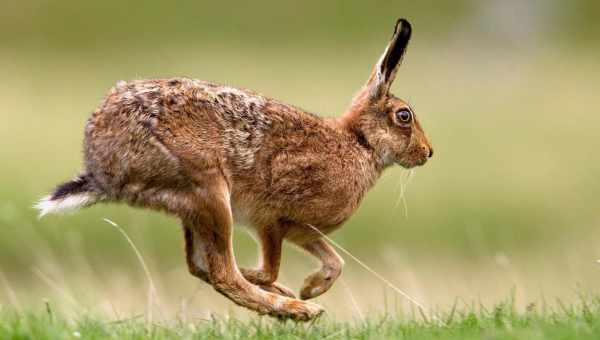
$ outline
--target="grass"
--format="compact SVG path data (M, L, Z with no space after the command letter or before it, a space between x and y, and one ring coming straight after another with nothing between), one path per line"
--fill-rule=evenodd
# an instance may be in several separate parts
M140 316L128 319L116 320L97 316L85 315L70 319L61 316L53 311L51 306L47 303L42 311L21 313L8 309L0 310L0 339L167 339L173 338L184 339L350 339L493 339L598 339L600 335L600 299L587 297L580 304L567 306L559 302L557 310L531 304L522 312L517 311L514 304L509 301L488 309L480 305L472 305L461 309L454 307L448 312L439 314L436 320L425 320L419 316L396 318L381 316L353 322L340 322L324 317L312 323L302 324L289 321L283 322L257 317L244 321L234 318L225 318L214 315L207 319L188 321L180 320L149 324Z

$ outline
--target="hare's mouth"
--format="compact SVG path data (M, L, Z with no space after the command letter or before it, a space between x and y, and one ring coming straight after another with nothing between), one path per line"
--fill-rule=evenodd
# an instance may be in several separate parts
M404 168L409 169L420 166L422 166L427 163L428 158L427 157L423 157L421 158L414 159L408 160L401 160L397 162L397 164Z

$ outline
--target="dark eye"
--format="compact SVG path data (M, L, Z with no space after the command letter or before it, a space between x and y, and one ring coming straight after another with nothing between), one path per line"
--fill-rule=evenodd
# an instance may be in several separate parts
M405 109L404 109L397 112L396 113L396 117L398 121L403 123L407 123L411 122L412 118L412 113L409 111Z

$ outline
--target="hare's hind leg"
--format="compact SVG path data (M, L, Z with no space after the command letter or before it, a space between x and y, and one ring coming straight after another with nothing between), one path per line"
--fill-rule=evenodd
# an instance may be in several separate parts
M205 266L208 280L215 289L237 304L263 314L284 318L290 318L303 321L309 320L321 314L323 309L315 304L288 298L280 295L267 292L252 284L243 277L236 265L232 245L232 216L229 201L229 193L224 179L212 177L209 183L204 183L203 190L199 190L197 201L198 210L192 215L185 217L185 225L192 229L194 251L200 250L202 254L201 259L196 265L200 267Z
M184 223L183 226L185 245L186 260L189 272L193 275L210 284L209 280L205 255L204 246L201 239L198 234L194 229L193 224Z
M257 231L257 235L261 252L261 259L260 264L256 269L242 268L240 270L244 277L250 282L260 286L263 290L293 298L296 298L292 290L276 282L278 275L280 266L281 254L283 238L285 231L283 226L278 225L271 228L261 228Z
M305 250L316 257L321 261L322 265L321 269L306 278L300 292L301 299L306 300L319 296L329 290L335 281L341 274L344 261L330 245L323 239L319 239L300 245Z

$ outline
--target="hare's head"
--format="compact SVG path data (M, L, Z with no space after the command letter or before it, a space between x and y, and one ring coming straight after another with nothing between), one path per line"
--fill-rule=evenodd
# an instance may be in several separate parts
M360 140L375 151L385 166L396 163L406 168L422 165L433 155L433 149L413 111L409 104L390 93L390 88L402 60L411 35L411 27L408 21L401 19L396 22L394 33L390 42L375 67L367 83L355 98L350 109L341 120L355 133L358 134Z

